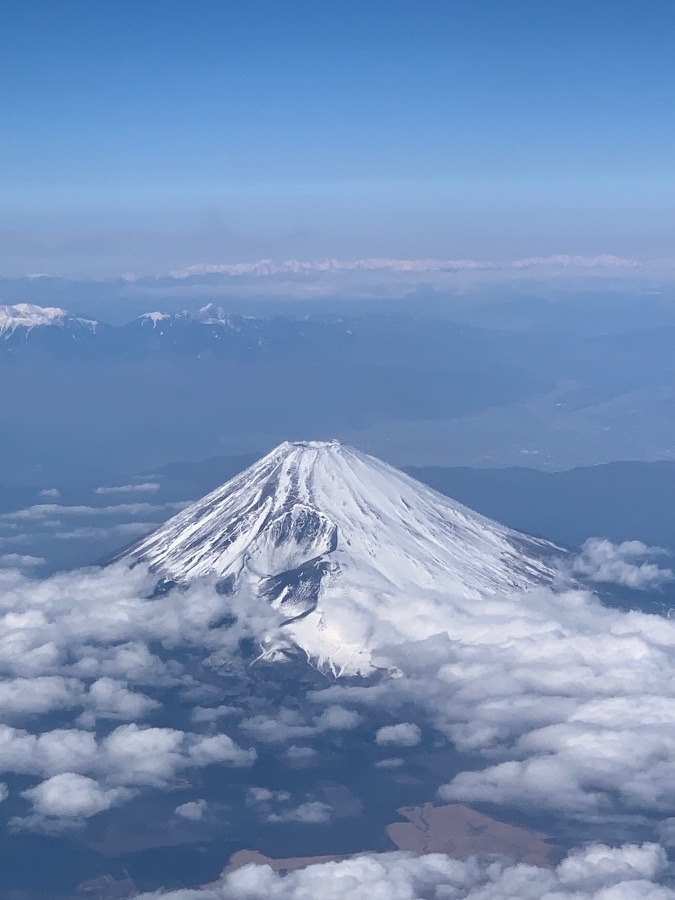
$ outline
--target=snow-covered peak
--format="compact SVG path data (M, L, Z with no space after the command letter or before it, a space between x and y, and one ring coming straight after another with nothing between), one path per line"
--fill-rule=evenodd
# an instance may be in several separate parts
M55 307L41 307L37 305L28 303L20 303L13 305L0 306L0 332L13 331L17 328L26 328L31 329L37 326L51 325L61 321L68 315L65 310Z
M210 303L200 308L197 313L191 315L192 319L203 324L213 325L214 324L229 325L231 318L222 308Z
M228 313L221 307L209 302L196 311L186 310L179 313L168 313L160 311L151 311L142 314L135 322L145 325L150 325L154 328L165 323L172 326L178 326L187 324L214 325L237 330L242 317Z
M148 321L152 323L154 328L159 323L164 320L170 319L172 317L169 314L158 311L151 311L153 312L148 312L141 315L140 318L143 321Z
M374 647L402 638L425 637L448 629L448 612L469 611L473 605L552 581L557 575L556 556L561 552L551 544L515 532L449 499L382 462L335 441L285 442L237 477L190 506L125 552L123 557L147 562L161 575L182 582L206 575L218 576L226 590L246 589L268 599L286 618L282 637L303 650L321 666L343 673L366 672L372 667ZM270 648L279 648L280 634L271 639Z
M56 307L43 307L29 303L20 303L16 304L0 306L0 334L10 334L19 329L25 329L29 331L36 327L51 326L63 327L68 323L76 323L81 326L86 326L93 330L97 323L92 320L71 316L66 310Z

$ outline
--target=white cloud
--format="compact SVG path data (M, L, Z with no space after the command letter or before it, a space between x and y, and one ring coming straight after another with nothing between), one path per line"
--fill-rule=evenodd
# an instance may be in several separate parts
M376 762L375 764L376 768L385 769L394 769L399 768L404 765L404 760L401 758L395 757L397 758L385 758Z
M280 824L290 822L295 822L303 824L328 824L331 820L332 806L321 801L310 801L277 813L271 813L266 817L265 821L272 824Z
M69 667L70 674L81 678L94 679L104 676L120 680L125 679L136 685L149 685L157 687L167 687L178 684L182 678L183 666L175 660L164 660L150 651L147 645L141 641L128 641L108 647L91 645L84 643L70 650L76 658Z
M663 849L654 844L628 845L616 848L596 844L570 853L558 866L550 870L500 859L469 859L462 861L439 854L416 856L405 853L365 854L342 861L321 863L280 875L267 865L249 865L225 875L212 887L140 896L146 899L161 896L170 900L298 900L319 897L323 900L375 900L412 900L416 898L434 898L448 900L504 900L511 897L521 900L648 900L674 900L675 891L666 885L666 858Z
M328 731L348 730L356 727L360 721L358 713L338 705L331 705L310 721L306 720L295 710L282 708L274 718L260 714L242 722L242 727L256 739L264 743L281 743L299 737L307 737Z
M0 772L33 775L43 777L70 772L103 778L113 786L133 786L142 785L162 788L173 785L179 772L194 767L202 767L217 763L238 767L252 765L256 758L255 749L242 749L226 735L221 734L206 736L184 732L178 729L141 726L134 723L117 727L105 737L99 738L92 732L80 729L57 729L36 735L7 725L0 725Z
M48 488L40 491L40 496L46 499L56 499L60 498L61 494L60 490L56 488Z
M162 788L172 785L179 771L192 767L202 767L217 763L238 767L251 766L256 760L256 751L252 748L247 750L240 747L226 734L218 734L205 737L172 728L140 727L134 723L117 728L101 742L100 751L95 762L96 768L106 774L108 778L122 784L140 784Z
M100 758L96 761L111 777L123 779L125 783L144 784L160 787L170 784L183 763L183 750L185 735L182 731L172 728L142 728L135 724L129 724L116 729L102 741Z
M85 700L88 709L80 718L81 722L91 726L95 724L97 718L131 720L142 719L151 711L159 707L159 703L141 693L129 690L124 683L109 677L101 677L90 685Z
M375 740L378 745L394 745L406 747L410 747L415 746L421 742L421 729L415 724L406 722L390 726L385 726L377 730Z
M129 484L117 486L102 486L95 488L94 493L98 495L123 494L134 493L156 493L160 488L160 484L156 482L143 482L141 483Z
M196 766L205 766L217 763L225 763L229 765L240 767L251 766L255 761L257 753L253 748L246 750L240 748L227 734L219 734L197 739L189 751L189 758Z
M37 735L3 724L0 728L0 772L48 777L55 774L62 774L69 771L90 772L96 768L97 744L95 736L89 732L73 729L57 729Z
M346 709L338 705L331 705L318 716L314 720L314 728L319 732L335 730L348 730L357 726L360 721L360 715L354 711Z
M42 581L32 580L14 569L0 570L0 671L22 677L62 674L63 660L71 657L75 669L87 659L94 675L96 666L113 664L111 657L126 648L125 665L131 664L129 647L134 647L134 679L141 677L140 668L151 665L156 676L158 668L171 669L169 664L161 664L147 649L147 642L159 642L169 646L193 646L205 654L219 650L225 655L236 649L241 638L256 633L278 621L278 615L264 602L248 596L225 597L217 592L212 582L199 583L186 590L175 590L160 597L151 596L157 578L140 565L130 570L126 565L119 564L111 567L58 574ZM214 627L225 615L234 616L227 626Z
M650 547L639 541L626 541L617 544L603 538L589 538L583 545L580 553L574 561L573 570L576 574L584 576L593 581L616 584L641 590L658 588L675 577L671 568L662 568L656 563L651 561L651 557L668 555L667 551L657 547Z
M627 814L661 816L675 806L675 686L672 651L675 641L675 622L664 617L606 607L582 589L555 592L544 588L518 595L481 600L468 614L451 616L451 633L381 648L378 663L399 675L365 687L339 683L310 695L316 701L366 706L394 718L400 711L416 707L423 719L462 753L483 758L483 764L456 774L439 792L444 799L468 802L487 801L512 807L549 810L585 820Z
M176 807L175 814L180 817L192 821L199 821L203 820L207 812L208 806L207 801L203 799L197 799L199 800L187 802Z
M254 806L271 801L280 802L288 801L291 797L290 793L286 791L276 791L263 787L252 787L247 790L246 803L250 806Z
M293 710L282 708L275 718L262 714L257 715L243 721L241 726L254 740L268 744L281 743L299 737L308 737L315 733L313 726L306 723L299 713Z
M67 772L52 777L34 787L23 791L22 796L31 801L35 816L59 819L79 819L88 818L107 809L130 796L130 791L120 788L104 790L95 780L73 773Z
M260 819L270 824L281 824L291 822L306 824L326 824L331 821L332 807L326 802L307 796L299 803L295 803L291 793L287 791L272 790L264 787L253 787L248 790L246 798L246 805L255 809Z
M59 709L71 708L83 702L83 686L79 680L60 676L44 676L32 678L14 678L0 681L0 714L3 718L19 716L31 716L43 714Z
M44 565L45 561L43 558L31 555L25 555L13 553L9 553L0 555L0 566L4 567L31 568L35 568Z
M178 511L186 506L186 502L175 502L155 504L144 502L122 503L100 507L85 505L37 504L0 515L0 522L37 521L42 521L67 517L77 517L135 516L167 512Z
M157 522L130 522L126 523L119 523L104 527L88 526L77 527L64 531L56 531L53 535L54 539L67 541L80 540L93 540L110 539L117 536L121 540L143 535L157 527Z
M216 707L203 707L199 706L194 709L191 714L192 721L196 723L211 723L216 721L221 718L239 714L238 708L230 705L220 705Z
M291 745L283 753L283 759L291 766L301 768L317 764L318 760L318 752L313 748L308 746L298 745Z

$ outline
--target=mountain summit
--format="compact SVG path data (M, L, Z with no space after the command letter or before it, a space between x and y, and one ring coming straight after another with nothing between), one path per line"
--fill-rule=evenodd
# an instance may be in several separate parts
M238 476L190 506L123 552L119 558L144 562L165 578L184 583L202 576L217 576L223 591L250 590L267 600L285 616L284 635L321 666L338 673L367 672L372 666L372 648L403 635L414 639L447 630L447 616L491 598L551 582L556 576L555 556L561 551L549 543L517 533L449 499L381 461L334 441L283 443Z

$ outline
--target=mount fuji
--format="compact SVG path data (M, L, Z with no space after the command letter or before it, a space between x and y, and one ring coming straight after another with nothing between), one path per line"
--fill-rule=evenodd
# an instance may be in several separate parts
M281 625L265 644L265 656L275 659L300 648L314 665L337 675L366 674L376 668L378 647L452 631L452 619L469 617L478 603L498 608L501 599L560 579L560 558L565 552L549 542L518 533L469 509L374 458L335 441L283 443L258 462L117 555L114 559L146 564L164 580L182 585L201 577L216 578L221 593L246 591L267 601L279 612Z

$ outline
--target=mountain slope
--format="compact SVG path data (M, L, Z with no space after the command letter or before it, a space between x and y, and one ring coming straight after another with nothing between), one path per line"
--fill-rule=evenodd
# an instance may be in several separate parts
M448 629L447 617L488 598L531 588L556 578L555 556L561 552L551 544L512 531L439 494L380 461L335 442L284 443L249 469L186 509L121 554L121 558L146 562L165 578L184 583L200 576L216 576L226 591L248 589L269 601L285 617L283 636L306 651L320 665L337 672L365 672L371 668L374 648L401 636L422 637ZM280 634L270 644L270 653L278 650Z

